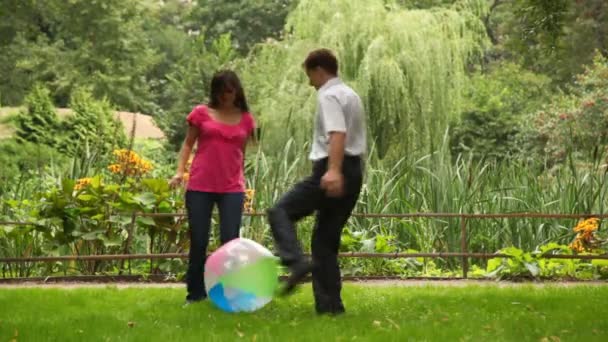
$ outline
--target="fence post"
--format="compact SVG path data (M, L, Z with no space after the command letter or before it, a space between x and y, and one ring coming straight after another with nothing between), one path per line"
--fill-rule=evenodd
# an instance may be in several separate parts
M466 215L462 214L460 217L461 239L461 252L464 253L468 253L467 242ZM464 279L467 279L468 275L468 257L464 254L462 257L462 274Z

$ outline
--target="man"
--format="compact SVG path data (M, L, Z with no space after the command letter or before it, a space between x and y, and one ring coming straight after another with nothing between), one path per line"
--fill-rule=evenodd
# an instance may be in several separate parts
M362 157L366 151L366 135L364 111L362 103L358 95L338 78L338 62L332 52L326 49L320 49L311 52L303 63L304 68L312 86L318 90L316 117L310 159L314 162L312 175L296 184L291 190L282 197L274 207L268 210L268 217L281 261L291 271L284 290L285 294L291 293L295 287L308 273L312 272L315 307L318 314L339 314L345 312L341 297L341 277L337 256L340 244L341 233L357 201L361 189L363 168ZM312 252L312 264L303 257L303 253L296 236L295 223L305 217L317 212L311 244Z

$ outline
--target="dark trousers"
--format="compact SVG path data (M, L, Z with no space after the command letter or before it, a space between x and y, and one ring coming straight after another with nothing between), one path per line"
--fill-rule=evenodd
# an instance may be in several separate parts
M220 240L222 245L231 240L239 237L244 198L244 193L214 193L191 191L187 191L186 196L186 206L189 224L190 236L189 264L186 276L187 284L187 299L192 300L198 300L206 297L206 291L204 287L204 269L209 239L211 220L211 216L214 205L217 204L219 210L220 232Z
M316 308L318 312L332 312L344 310L341 298L341 278L337 255L339 250L341 235L344 226L349 218L356 203L362 186L362 163L360 158L346 156L343 165L343 171L345 182L345 191L343 196L338 198L328 197L320 186L320 180L327 170L327 158L314 163L312 175L298 183L278 201L276 205L268 211L269 220L279 255L283 264L289 266L296 264L303 261L303 252L296 235L295 223L303 218L316 212L316 218L311 242L313 269L312 276Z

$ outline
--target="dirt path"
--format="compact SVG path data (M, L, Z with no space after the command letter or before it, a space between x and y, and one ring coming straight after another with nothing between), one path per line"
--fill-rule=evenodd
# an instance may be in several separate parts
M158 127L151 116L138 113L134 113L117 111L115 113L116 117L121 121L124 127L125 133L128 137L131 132L135 122L135 137L145 139L161 139L165 138L163 131ZM8 123L3 123L3 118L11 115L15 115L22 108L16 107L0 107L0 139L4 138L8 138L12 136L14 132L14 128ZM56 110L59 118L63 119L73 114L72 111L66 108L57 108Z

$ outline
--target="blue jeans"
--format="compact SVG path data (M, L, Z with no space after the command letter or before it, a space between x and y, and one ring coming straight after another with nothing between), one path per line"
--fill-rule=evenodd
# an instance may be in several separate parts
M207 252L211 222L211 215L215 204L217 204L219 211L220 233L220 240L222 245L231 240L239 237L244 198L244 193L214 193L191 191L186 191L186 206L188 217L190 237L189 263L186 278L187 282L188 300L199 300L206 297L206 291L204 287L204 268Z

